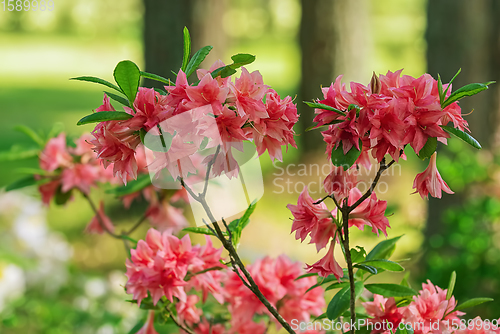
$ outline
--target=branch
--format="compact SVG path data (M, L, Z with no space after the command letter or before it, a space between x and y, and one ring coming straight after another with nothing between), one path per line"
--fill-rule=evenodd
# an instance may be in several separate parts
M86 194L82 192L83 197L87 200L89 204L96 216L98 220L99 224L104 231L111 236L117 239L122 239L122 237L116 234L109 230L102 220L101 216L98 211L94 203L90 197Z
M348 200L347 197L344 201L344 205L342 209L341 208L343 223L343 239L342 237L342 233L340 233L341 238L344 248L345 252L345 256L348 267L348 272L350 287L350 303L351 323L354 324L356 323L355 302L355 283L352 260L350 252L349 239L349 228L348 224L349 218L349 211ZM355 334L355 329L353 326L352 334Z
M167 305L166 309L170 317L177 327L178 327L184 331L190 334L195 334L192 330L186 327L180 323L181 322L177 320L172 312L168 306Z
M291 327L283 318L276 309L264 296L241 260L231 241L225 238L224 234L212 213L205 198L208 185L210 170L216 159L220 146L219 146L212 160L208 165L204 188L203 192L195 196L194 192L187 186L181 176L179 178L182 185L194 199L202 205L209 219L213 224L216 236L218 237L224 247L228 252L235 271L245 286L250 289L269 311L287 331L288 333L295 334L294 330ZM238 268L242 272L246 279L246 282L245 280L238 271ZM224 220L223 223L227 226Z
M385 159L384 157L380 163L379 168L379 169L370 187L364 195L360 198L351 206L347 207L347 213L349 213L352 211L368 198L373 192L383 172L392 166L395 162L395 160L392 160L387 166L385 163Z

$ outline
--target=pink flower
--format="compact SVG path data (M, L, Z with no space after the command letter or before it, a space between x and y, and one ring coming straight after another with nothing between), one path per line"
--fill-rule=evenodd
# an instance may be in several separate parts
M387 201L378 200L375 192L372 192L371 196L366 199L349 214L349 226L356 226L362 231L365 224L372 227L372 232L377 233L377 237L379 235L379 231L382 231L386 237L387 235L386 229L390 226L387 217L385 217L385 213L387 206ZM347 204L352 205L358 201L362 197L362 193L356 188L352 188Z
M155 311L151 310L148 313L148 317L146 322L144 325L136 334L158 334L154 327L154 323Z
M415 328L415 334L426 334L431 331L431 324L438 322L440 330L447 327L445 323L447 320L451 323L458 320L457 316L463 315L464 313L457 311L451 312L456 306L456 302L453 296L448 300L446 299L447 291L435 286L428 280L427 283L422 284L423 289L419 291L419 295L413 297L413 301L407 308L404 315L407 322L413 323L422 322L423 324L422 328Z
M194 330L195 334L222 334L226 333L226 331L225 327L221 324L217 324L209 323L205 318Z
M62 192L65 193L74 188L78 188L82 192L88 195L90 192L90 187L95 185L96 181L100 179L99 167L88 164L76 164L71 167L64 169L61 175L62 187Z
M294 263L284 255L275 260L267 257L254 263L247 268L261 291L268 300L278 308L278 312L284 316L286 320L290 321L294 318L301 320L308 321L311 315L320 315L325 305L322 288L316 288L306 292L317 281L312 277L296 280L303 272L299 263ZM255 315L262 314L268 314L267 310L249 289L244 286L236 273L230 271L224 283L227 303L229 301L229 309L232 315L231 325L232 331L246 323L250 323ZM255 330L259 329L257 325Z
M382 332L389 327L388 323L390 323L395 330L403 319L403 314L406 309L405 307L397 308L395 300L393 297L389 298L385 298L382 296L375 294L373 302L363 302L362 304L366 311L367 315L373 317L368 319L368 323L372 326L377 323L380 323L381 330L378 331L374 329L372 332L373 334Z
M272 159L282 160L281 146L290 145L296 148L294 137L293 125L298 121L298 117L296 105L292 101L291 97L287 96L283 101L278 94L274 90L270 89L266 95L266 109L268 116L255 121L252 127L253 132L253 136L259 155L263 154L267 148Z
M96 215L95 215L87 226L85 231L88 233L92 233L103 234L106 230L112 232L114 232L114 226L111 221L109 217L104 213L104 204L101 200L99 209Z
M494 325L491 321L485 321L483 320L478 316L468 322L466 324L462 324L458 321L450 322L450 327L459 329L454 333L458 334L494 334L500 332L498 325ZM465 330L463 327L465 326Z
M253 121L258 121L258 119L268 117L265 106L262 100L267 92L268 86L264 85L261 74L257 71L250 73L243 66L241 69L241 74L240 78L236 79L234 84L230 84L231 91L234 98L237 109L238 115L242 117L244 116L248 117Z
M200 322L200 317L202 314L202 310L197 308L196 309L196 304L199 300L199 297L195 295L188 295L186 302L179 301L175 306L177 310L178 317L180 321L186 323L189 327L196 323Z
M190 101L186 103L186 107L190 109L199 107L208 104L212 106L213 113L216 114L220 112L222 108L222 104L226 101L227 96L229 92L229 87L220 87L217 79L212 78L211 74L207 72L200 81L197 86L188 86L186 89L186 93Z
M42 201L44 205L49 206L51 200L55 195L57 191L61 184L60 180L56 180L40 185L38 189L42 197Z
M357 177L354 171L355 166L345 171L343 167L331 166L331 170L330 174L326 177L323 183L324 187L326 193L334 196L337 201L340 201L348 196L351 189L356 186L357 182Z
M433 197L437 198L441 198L442 195L441 190L449 194L455 193L450 189L446 183L441 177L438 171L436 163L437 152L434 152L430 159L429 164L425 171L421 173L417 174L413 184L413 188L420 194L422 198L427 198L429 193Z
M303 242L310 233L311 239L311 243L315 243L318 251L326 246L330 239L334 237L336 229L336 225L333 223L332 214L323 202L319 204L314 204L312 199L309 194L305 186L303 190L299 196L297 205L288 204L287 208L293 213L294 219L292 226L292 232L296 232L295 237Z
M172 233L177 233L183 228L188 226L188 222L184 216L182 208L176 208L169 204L169 202L164 200L164 201L152 203L147 209L146 214L152 225L154 225L158 230L163 231L168 231Z
M148 290L151 295L155 305L163 295L169 300L173 302L173 297L177 297L181 301L186 301L187 297L183 287L187 284L183 279L188 270L189 259L194 258L195 254L190 252L190 243L188 235L184 236L182 244L179 239L166 232L162 233L150 228L146 237L146 241L140 239L136 249L131 249L131 259L126 261L128 281L126 285L127 293L132 293L135 300L140 304L142 300L148 296ZM176 253L173 249L177 249Z
M319 276L323 277L327 277L332 274L340 281L344 274L342 269L335 259L334 254L335 241L333 239L330 244L330 248L324 257L317 262L312 265L307 265L308 272L313 273L318 273Z
M167 97L158 93L153 88L149 88L140 87L134 101L134 107L136 112L133 118L128 122L134 124L134 127L143 128L148 131L170 116L173 110L166 102Z
M50 139L44 149L40 155L40 167L45 170L51 172L55 170L60 167L65 167L71 164L73 160L67 149L65 133L61 133L56 137Z

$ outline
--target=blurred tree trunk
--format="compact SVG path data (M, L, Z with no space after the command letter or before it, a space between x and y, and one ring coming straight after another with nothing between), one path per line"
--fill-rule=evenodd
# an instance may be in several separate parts
M364 66L363 60L367 46L363 41L368 40L366 25L368 14L366 0L301 0L302 12L299 41L302 53L301 68L302 77L297 102L300 115L299 130L300 136L301 154L305 155L311 153L324 151L324 146L320 132L316 131L304 132L307 128L313 124L314 111L301 102L317 99L324 99L320 87L328 87L339 74L346 74L345 80L359 79ZM370 76L366 72L367 82ZM352 24L352 20L356 20L356 24Z
M222 17L226 3L225 0L144 0L144 55L146 71L176 80L171 71L177 72L182 63L183 49L183 29L186 25L190 31L192 42L192 55L201 47L208 44L214 46L213 56L201 65L208 68L208 61L217 59L215 57L223 55L225 44L225 35L222 30ZM162 87L160 83L147 80L146 86Z
M441 0L428 2L428 24L426 36L428 46L427 51L428 72L435 77L439 73L444 83L448 82L461 67L461 73L452 84L454 89L473 82L483 82L500 79L500 27L499 23L500 11L500 4L495 0L478 0L473 3L466 0ZM489 90L478 95L462 100L460 104L464 115L475 109L473 113L464 118L469 122L471 133L481 144L484 149L490 149L494 144L499 111L498 84L492 86ZM462 194L449 195L445 194L441 200L432 198L429 202L429 214L426 231L426 240L432 235L440 232L442 228L442 213L454 204L459 205ZM444 147L441 154L450 154Z
M439 72L444 83L448 83L460 67L462 71L453 84L454 90L468 83L500 80L500 3L496 0L477 0L473 2L465 0L440 0L438 1L428 1L427 8L428 27L426 32L428 72L436 78ZM491 86L489 90L461 101L462 114L467 114L474 109L473 113L464 117L469 123L472 134L481 144L484 150L492 150L498 141L497 130L499 110L499 84ZM450 258L459 250L447 243L431 252L432 239L440 239L452 233L457 227L452 227L444 223L443 214L452 207L462 211L466 198L467 187L463 192L452 195L444 194L442 200L430 198L427 223L425 231L426 252L421 260L421 266L429 269L429 260L433 253L437 252L446 257ZM453 161L457 157L445 147L441 146L439 156L448 155ZM439 279L439 284L446 284L450 273L446 272ZM470 283L464 276L460 282L470 287ZM480 229L479 221L474 221L474 229ZM475 296L479 293L478 289L469 289ZM464 268L447 269L459 271L468 269ZM484 283L475 282L484 289ZM455 163L460 164L460 160Z

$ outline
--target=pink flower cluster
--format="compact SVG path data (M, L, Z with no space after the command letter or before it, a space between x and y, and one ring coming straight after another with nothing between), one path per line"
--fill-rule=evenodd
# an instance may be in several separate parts
M67 196L74 188L88 196L92 187L97 187L98 183L122 184L122 180L114 176L112 171L103 167L92 148L91 142L93 138L90 134L84 134L75 141L75 146L68 145L65 134L61 133L57 137L50 139L41 153L39 162L41 169L47 172L43 175L37 175L38 180L47 181L38 187L44 204L49 205L54 196ZM133 200L142 195L149 203L146 214L151 224L161 230L166 230L177 232L188 225L182 209L172 206L172 202L183 199L187 202L187 195L184 190L177 191L167 197L159 193L163 191L150 186L142 190L122 197L125 208L129 208ZM106 230L114 233L114 225L104 211L104 205L102 201L97 212L86 228L86 232L102 234ZM137 145L135 153L138 174L148 174L146 154L143 145Z
M230 78L212 77L211 72L225 64L218 60L209 70L198 70L197 74L200 80L197 84L189 85L185 73L180 69L174 86L165 86L166 96L152 89L140 87L132 107L124 107L125 111L132 116L129 120L101 122L94 128L94 149L106 167L112 164L114 174L126 180L128 176L136 178L138 169L135 153L141 141L139 131L145 131L154 135L171 136L171 145L167 152L155 152L156 161L150 165L156 171L166 167L175 180L179 176L186 176L196 170L191 157L200 149L221 146L222 161L234 161L231 151L232 147L242 150L242 141L254 141L259 155L267 150L272 158L282 160L281 146L290 146L296 147L293 128L298 119L297 110L290 97L283 99L273 90L264 84L259 71L249 73L244 67L239 78L232 82ZM95 111L115 111L106 95L103 104ZM233 168L215 163L213 173L229 172Z
M330 243L330 248L324 257L308 268L310 272L317 273L324 278L332 274L339 280L343 275L343 270L334 258L334 250L335 242L340 242L337 233L339 233L336 219L336 209L330 212L324 202L316 204L308 193L307 186L299 196L297 205L290 204L287 206L294 216L292 227L292 232L296 232L295 237L303 242L308 235L310 238L310 243L316 244L317 252ZM362 231L365 225L370 226L373 232L379 234L380 230L387 236L386 230L389 225L388 219L384 216L387 205L387 201L378 200L375 193L373 193L349 214L349 227L356 226ZM363 196L356 187L346 190L344 186L341 191L347 191L348 197L348 204L352 205ZM345 173L340 172L341 168L333 169L332 173Z
M143 299L148 297L148 292L152 299L155 306L163 296L172 303L175 297L179 300L181 309L185 311L178 314L183 318L185 313L187 318L192 319L197 312L194 307L195 302L192 297L187 296L186 291L192 288L202 291L205 297L209 292L222 302L222 288L220 284L220 276L217 270L225 267L220 263L222 248L214 249L208 236L206 246L192 246L188 235L180 239L168 232L161 233L154 229L149 229L145 240L139 240L136 249L131 249L131 259L126 261L128 281L126 285L127 292L133 294L133 298L140 304ZM193 274L196 279L189 279ZM205 272L208 269L214 269Z
M456 329L460 328L461 322L460 316L466 314L459 311L453 311L457 305L457 303L452 295L450 299L446 299L447 291L440 288L429 282L422 284L422 289L417 296L413 296L413 301L407 306L397 308L394 298L385 298L379 295L374 295L374 301L361 303L370 317L368 321L370 328L380 328L380 330L373 329L372 334L379 333L390 334L387 323L391 324L392 328L397 328L402 321L405 324L413 324L414 334L443 333L451 333ZM483 329L483 325L479 317L472 327L459 331L459 333L500 333L500 329L491 327L489 331L485 325Z
M88 142L92 137L88 134L84 134L75 141L76 147L68 145L65 134L61 133L56 137L49 140L44 149L40 154L39 164L41 168L48 173L36 177L48 181L39 187L43 203L48 206L51 200L57 193L64 194L69 192L73 189L77 189L87 195L90 193L90 188L100 182L106 182L117 183L118 180L113 177L112 173L104 169L100 164L91 148L92 146Z
M208 236L206 246L191 246L189 235L179 239L168 232L161 233L150 228L145 240L140 240L136 248L131 251L131 260L127 260L127 290L139 304L150 295L155 306L161 298L175 303L180 322L194 328L196 334L220 333L235 334L252 334L265 333L268 324L254 321L254 315L267 315L275 321L262 303L243 283L234 271L212 269L227 269L220 262L222 249L214 249ZM274 259L267 257L248 266L248 270L264 295L278 310L287 321L294 319L309 321L310 317L322 315L325 305L322 288L319 287L306 291L317 282L314 277L297 278L304 273L300 263L294 263L284 255ZM206 319L201 317L201 309L196 305L200 302L205 303L209 294L218 302L226 305L231 315L228 330L224 324L212 324ZM201 291L201 300L196 293ZM280 325L276 320L276 326Z
M401 157L405 158L403 151L408 143L418 155L430 137L444 143L449 136L440 126L452 122L455 128L468 131L468 124L462 117L460 108L457 102L441 108L437 81L427 73L416 79L407 75L400 76L402 69L393 73L389 71L386 75L374 76L369 86L353 82L350 83L350 91L346 90L346 85L341 83L341 75L329 88L323 88L324 99L317 102L339 109L341 114L334 111L319 109L315 110L316 116L314 120L319 126L328 125L328 129L322 132L324 139L327 144L327 153L330 158L332 150L340 146L345 154L353 147L362 152L357 160L357 164L370 165L368 152L380 163L387 153L396 161ZM428 171L429 176L422 176L415 180L414 188L425 198L429 192L432 196L441 197L441 190L452 192L440 177L434 162L430 163L435 165ZM440 182L430 182L431 179L440 179Z
M276 259L266 258L255 262L247 268L260 290L269 302L274 305L285 320L289 322L294 319L301 321L309 321L311 315L318 316L322 314L325 303L322 288L318 287L305 292L317 282L313 276L295 280L304 273L300 263L291 261L284 254ZM247 333L257 334L266 332L266 323L252 323L253 316L257 314L269 314L278 327L279 324L259 300L242 282L235 272L230 272L225 283L225 289L226 299L229 303L229 311L232 316L230 333ZM245 328L251 323L251 328Z

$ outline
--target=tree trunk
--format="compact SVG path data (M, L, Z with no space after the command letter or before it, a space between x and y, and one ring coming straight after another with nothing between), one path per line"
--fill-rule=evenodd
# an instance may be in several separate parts
M319 131L304 132L313 124L314 111L301 102L316 99L324 99L320 87L328 87L339 74L346 74L345 79L352 80L363 77L365 52L367 47L367 21L368 13L366 0L301 0L302 10L300 33L299 37L302 54L301 69L302 77L297 101L300 115L299 127L301 151L302 155L317 152L322 152L325 148ZM371 73L366 73L365 77L368 81ZM356 24L352 24L352 20L356 20Z
M183 29L186 25L190 31L192 42L192 54L204 45L213 45L214 49L201 66L208 68L210 63L223 56L226 43L226 38L222 28L222 18L227 0L144 0L144 54L146 71L163 76L175 81L175 77L171 71L177 73L182 64L183 48ZM147 80L145 84L150 87L162 87L162 84L154 81Z
M466 84L500 79L500 3L496 0L479 0L472 2L465 0L440 0L438 1L428 1L427 10L428 26L426 31L428 72L435 77L439 73L444 83L448 82L461 67L462 71L453 84L454 90ZM442 246L432 249L432 240L445 240L458 231L458 227L444 223L443 214L451 208L462 211L467 203L467 188L453 195L444 194L442 199L430 198L429 203L427 224L425 230L426 252L422 258L422 266L436 275L437 270L448 271L439 275L443 277L429 277L445 287L450 273L453 270L470 272L463 264L461 268L432 268L430 259L437 254L453 262L450 258L466 251L465 245L461 249L446 241ZM470 115L463 117L469 122L471 133L481 144L484 150L494 148L497 129L499 110L499 84L491 86L489 90L460 101L463 115L475 110ZM474 283L482 288L472 287L466 277L459 277L457 290L467 291L476 298L485 284L478 281ZM448 156L452 161L457 159L456 155L442 145L437 156ZM473 219L474 230L478 232L485 228L478 219ZM454 137L449 140L459 140ZM461 165L461 160L455 162ZM470 235L464 238L474 238Z

